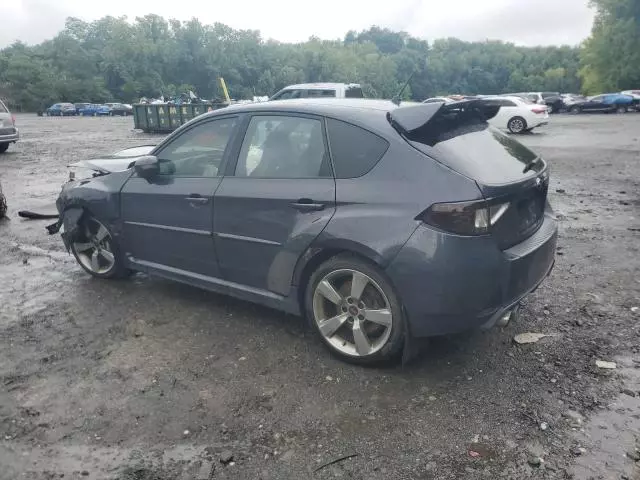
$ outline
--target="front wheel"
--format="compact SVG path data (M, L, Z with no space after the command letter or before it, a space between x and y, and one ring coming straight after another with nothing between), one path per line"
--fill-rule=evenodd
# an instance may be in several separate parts
M306 314L325 345L336 355L349 362L361 364L373 364L391 361L397 357L402 349L405 332L403 313L400 302L390 283L380 269L352 255L340 255L325 262L311 276L305 295L305 306Z
M580 107L576 106L572 107L571 107L569 111L570 113L576 115L576 114L580 114L582 111L582 109Z
M511 133L520 133L524 132L527 128L527 124L525 119L521 117L515 117L510 119L507 125L508 128Z
M622 114L627 113L628 110L626 106L618 106L616 110L616 111L618 114Z
M71 242L71 251L82 268L93 276L100 278L120 278L126 276L129 272L124 264L124 258L115 239L107 227L94 217L85 214L82 219L74 238Z
M547 105L548 114L552 114L556 112L557 111L555 106L556 105L551 104Z

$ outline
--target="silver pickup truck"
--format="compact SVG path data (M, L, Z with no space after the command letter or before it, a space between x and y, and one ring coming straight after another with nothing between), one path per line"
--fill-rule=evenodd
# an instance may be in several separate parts
M352 84L338 83L307 83L287 86L272 96L269 100L279 100L303 98L365 98L360 84L350 83Z

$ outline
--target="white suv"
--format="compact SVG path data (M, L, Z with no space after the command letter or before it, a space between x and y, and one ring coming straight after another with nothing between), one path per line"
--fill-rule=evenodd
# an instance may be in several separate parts
M360 84L328 83L309 83L307 84L300 84L287 86L272 96L269 100L280 100L300 98L365 98Z
M0 99L0 153L4 153L8 148L10 143L15 143L19 138L19 132L15 125L15 119L3 102Z

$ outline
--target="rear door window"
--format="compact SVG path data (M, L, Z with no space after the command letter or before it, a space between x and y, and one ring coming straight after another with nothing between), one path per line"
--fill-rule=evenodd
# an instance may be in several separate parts
M329 143L334 164L336 178L355 178L366 174L376 165L388 149L389 144L386 140L371 132L348 123L333 119L327 119L327 126Z
M364 98L364 94L361 87L357 86L351 86L346 88L345 93L345 98Z
M8 110L2 101L0 101L0 113L8 113Z
M308 98L329 97L336 97L336 91L331 89L309 89L311 90L307 90L307 96Z

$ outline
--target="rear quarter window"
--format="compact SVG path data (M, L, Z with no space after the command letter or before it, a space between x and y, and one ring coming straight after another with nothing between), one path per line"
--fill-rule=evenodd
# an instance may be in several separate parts
M327 126L328 139L334 164L336 178L355 178L365 175L378 163L389 147L389 142L375 134L364 129L348 123L333 119L327 119Z

